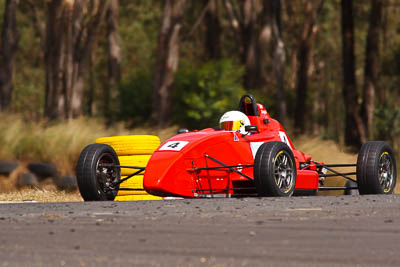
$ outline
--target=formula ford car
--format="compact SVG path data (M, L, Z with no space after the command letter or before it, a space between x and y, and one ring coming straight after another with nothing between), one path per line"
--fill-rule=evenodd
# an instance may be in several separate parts
M314 195L317 191L332 190L358 189L360 194L392 194L396 183L396 163L393 151L387 143L382 141L373 141L365 143L360 150L356 164L327 164L312 160L311 156L295 149L287 134L279 122L271 118L263 105L257 103L252 95L247 94L240 98L239 110L226 113L221 119L219 129L208 128L198 131L181 130L180 133L161 144L152 155L146 166L121 166L114 148L106 144L90 144L83 150L77 164L77 180L81 194L85 200L114 200L121 183L144 173L143 187L148 193L158 196L184 197L193 198L201 197L270 196L290 196L294 194L305 194ZM351 181L353 187L332 187L324 186L325 178L339 176ZM121 179L121 168L134 169L133 173ZM348 172L339 172L337 167L354 168ZM240 117L232 119L232 114Z

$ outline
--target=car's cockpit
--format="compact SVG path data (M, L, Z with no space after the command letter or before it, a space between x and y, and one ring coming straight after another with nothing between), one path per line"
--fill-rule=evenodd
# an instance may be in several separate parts
M262 104L257 103L253 95L249 94L246 94L241 97L239 104L239 111L240 111L247 115L250 121L250 127L248 127L250 132L260 132L265 130L266 126L270 121L271 118L265 108Z

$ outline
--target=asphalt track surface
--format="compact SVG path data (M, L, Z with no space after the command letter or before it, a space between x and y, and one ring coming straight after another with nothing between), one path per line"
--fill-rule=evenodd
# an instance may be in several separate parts
M122 202L62 203L41 204L37 203L0 204L0 266L400 266L400 195L389 196L354 196L320 197L219 199L193 199L162 201Z

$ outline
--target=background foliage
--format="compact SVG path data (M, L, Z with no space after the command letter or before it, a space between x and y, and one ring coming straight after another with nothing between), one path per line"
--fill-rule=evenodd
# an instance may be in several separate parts
M197 67L187 62L182 62L175 81L174 110L174 121L179 125L183 125L192 129L198 129L217 126L221 115L226 111L238 108L238 97L244 93L242 85L243 67L235 65L228 58L214 62L208 62Z

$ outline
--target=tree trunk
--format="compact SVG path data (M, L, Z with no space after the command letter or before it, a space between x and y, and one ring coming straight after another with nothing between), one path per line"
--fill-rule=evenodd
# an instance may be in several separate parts
M363 122L365 126L366 130L366 138L371 138L371 133L374 110L375 98L375 92L377 85L377 80L379 69L379 37L380 33L382 12L383 0L371 0L371 9L370 13L369 26L367 38L366 51L365 62L364 85L363 89L364 95L362 107L362 114Z
M8 111L10 110L15 70L15 54L18 47L19 34L17 29L16 20L16 13L19 0L7 0L5 6L4 17L0 47L0 111Z
M388 41L392 39L389 33L388 29L391 25L392 24L389 18L389 12L393 9L390 5L390 1L389 1L384 4L382 8L381 25L381 46L383 46L379 49L382 51L388 51L391 47L391 43ZM381 89L377 91L377 96L378 104L381 106L385 104L386 102L387 94L387 90L383 90L381 87Z
M274 46L273 33L272 25L274 18L274 16L271 5L272 5L270 0L263 0L263 8L261 14L261 27L259 32L258 41L258 49L259 71L260 87L261 91L265 94L270 94L272 93L269 86L267 86L269 77L270 77L270 72L268 68L270 65L270 56L272 52L272 58L275 53L271 47L276 47Z
M94 53L91 53L88 60L88 88L86 106L86 111L88 116L91 117L93 116L94 101L95 87L94 68L94 61L95 61L94 57Z
M225 6L229 16L230 23L234 32L239 48L242 64L245 65L244 84L244 89L261 89L262 85L266 83L266 76L264 70L268 48L267 46L271 37L271 23L268 12L269 4L267 0L263 5L268 7L264 7L262 17L262 26L258 27L257 19L259 14L257 6L258 1L254 0L245 0L235 2L242 4L238 8L233 1L225 0Z
M317 11L313 9L313 2L310 0L308 0L306 4L305 16L306 18L304 25L303 32L301 37L298 58L299 56L299 63L297 89L297 96L294 127L297 134L304 134L306 131L306 119L308 115L307 99L308 95L308 84L310 69L310 65L314 40L314 37L316 33L316 21L318 13L320 12L323 6L323 0L321 0L320 4Z
M33 27L35 34L36 38L39 38L40 42L40 50L39 48L37 59L35 63L35 67L39 67L41 68L44 61L44 55L46 48L45 44L46 36L46 25L45 20L42 19L45 15L43 11L45 11L38 7L37 1L33 0L26 0L22 2L20 7L22 12L27 15Z
M74 55L74 64L75 68L74 73L74 79L72 84L70 108L68 116L70 119L82 115L83 109L83 105L85 72L87 67L90 52L93 48L98 40L99 29L104 18L109 5L109 0L95 0L92 4L92 15L89 21L86 25L83 25L83 20L74 20L80 24L77 28L81 29L80 34L75 40L74 44L75 48ZM86 0L75 0L76 3L82 1L84 2L76 6L75 13L82 12L78 10L83 8L82 4L88 4Z
M221 32L220 21L219 21L217 0L207 0L208 9L205 15L206 29L206 47L207 55L209 59L217 59L221 57L221 53L220 38Z
M242 62L246 67L244 78L244 85L245 89L254 89L259 87L260 81L260 66L258 58L258 35L256 27L256 18L255 5L254 0L244 0L242 3L242 10L243 18L241 30L241 38L243 46Z
M100 24L104 17L105 10L107 9L108 1L98 1L92 0L89 6L88 1L82 0L53 0L48 3L49 13L47 27L45 60L46 64L46 85L45 108L45 116L51 119L65 119L79 116L83 113L84 76L88 63L90 52L96 40ZM83 20L88 12L92 12L87 23L83 25Z
M342 26L342 50L343 82L343 93L345 109L345 144L349 146L360 147L362 143L366 141L362 121L359 115L358 104L357 102L358 98L357 88L355 74L355 65L354 42L353 10L353 4L352 0L341 0L342 16L341 22Z
M119 17L118 4L118 0L111 0L107 13L106 17L107 21L107 35L108 43L107 41L108 55L108 85L105 90L105 113L106 117L110 117L111 114L117 111L118 104L117 101L119 89L118 88L120 82L121 76L120 66L121 64L121 56L120 39L118 21Z
M45 106L44 115L51 119L55 119L64 118L66 115L66 100L67 102L65 91L70 78L65 76L71 72L72 64L72 54L70 51L73 49L71 40L72 38L72 26L69 22L72 16L73 4L65 2L61 0L57 1L55 0L48 3L48 18L46 40L46 51L45 55L46 77Z
M225 8L227 12L229 19L229 23L232 29L236 43L238 46L238 51L241 56L242 59L243 57L244 49L241 36L241 23L242 25L241 18L240 18L235 10L233 3L229 0L224 0Z
M277 86L278 115L277 117L281 124L285 125L287 107L286 109L286 101L284 79L284 69L286 58L285 48L284 43L282 38L281 13L281 0L264 0L264 3L269 1L272 17L272 28L275 38L275 42L273 52L272 62L273 68L275 74Z
M171 95L172 85L174 78L174 73L177 71L179 62L180 42L179 34L182 26L182 21L185 4L185 0L165 0L164 4L163 17L158 39L157 56L153 82L152 105L152 112L151 119L159 125L159 126L164 125L168 122L171 104Z

